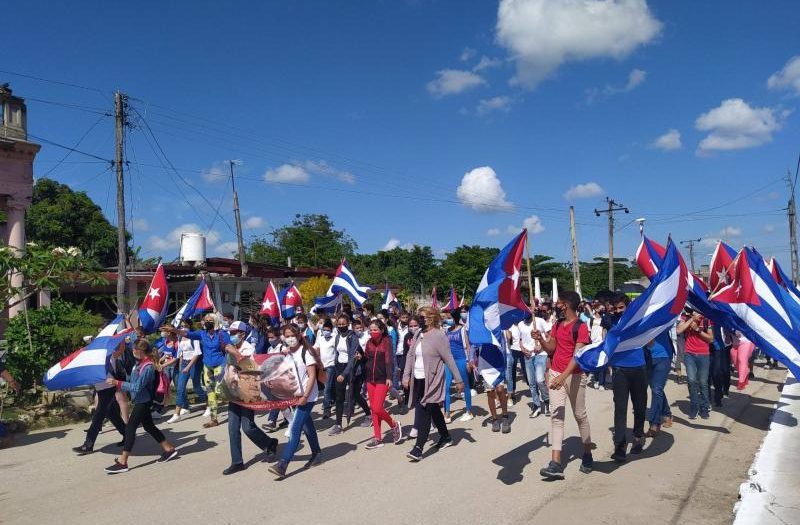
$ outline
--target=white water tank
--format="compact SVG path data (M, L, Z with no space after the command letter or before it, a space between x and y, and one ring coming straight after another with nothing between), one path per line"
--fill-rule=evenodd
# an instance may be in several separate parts
M186 265L192 264L196 265L204 263L206 258L206 245L204 235L199 233L182 233L180 243L180 263Z

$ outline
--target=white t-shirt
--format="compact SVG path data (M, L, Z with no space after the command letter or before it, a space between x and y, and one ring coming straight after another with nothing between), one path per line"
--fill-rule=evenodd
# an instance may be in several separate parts
M335 348L336 354L336 362L342 364L347 364L349 360L348 356L347 343L347 337L339 335L338 339L338 343ZM334 343L336 342L336 336L333 337Z
M253 355L255 351L255 347L251 343L244 341L238 349L239 353L244 357L248 357Z
M422 354L422 340L425 334L421 334L418 339L416 344L414 348L414 354L415 358L414 365L414 379L425 379L424 364Z
M521 322L511 328L512 332L518 337L521 344L519 349L522 350L523 345L528 350L533 350L534 355L547 355L546 351L542 349L541 344L531 336L531 332L534 328L546 335L548 331L547 323L542 318L534 317L530 323Z
M314 347L319 351L321 360L324 367L333 367L336 360L337 354L336 350L334 349L335 337L334 335L327 339L323 336L318 337L315 342Z
M367 342L368 341L370 337L369 332L365 330L358 338L359 342L359 344L362 350L365 350Z
M303 391L308 380L308 375L307 366L316 365L314 357L310 351L306 350L305 355L305 363L302 358L303 350L301 346L296 351L289 354L292 358L294 360L302 390ZM311 391L308 397L308 402L315 402L318 397L318 390L317 381L314 381Z
M404 328L398 325L397 331L398 337L398 341L396 351L396 355L403 355L403 344L405 337L408 332L408 325Z
M603 329L601 325L601 319L596 318L592 318L590 325L590 337L591 343L596 343L602 341L603 337Z
M188 361L197 356L201 356L202 352L200 346L200 342L196 340L194 341L182 336L179 342L178 349L178 358Z
M510 350L515 351L521 351L522 349L520 345L521 332L520 327L525 323L521 322L511 326L510 329L511 339Z

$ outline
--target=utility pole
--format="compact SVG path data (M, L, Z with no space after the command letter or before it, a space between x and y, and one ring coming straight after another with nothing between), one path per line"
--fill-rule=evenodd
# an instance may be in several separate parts
M794 182L787 170L787 182L789 189L789 200L787 209L789 224L790 245L791 257L791 270L792 280L796 285L800 276L800 272L798 259L796 209L795 204L795 185L797 176L796 174ZM798 162L798 167L800 167L800 158Z
M614 246L613 242L614 232L614 212L619 211L624 211L626 214L629 213L629 209L620 203L616 202L607 196L607 209L601 210L594 210L596 216L599 217L601 213L606 213L608 218L609 259L608 257L609 272L608 287L612 292L614 289Z
M569 210L570 214L570 229L572 248L572 257L573 275L575 290L582 299L580 270L579 263L578 248L577 244L575 220L574 207L570 206Z
M692 239L688 240L679 241L681 245L687 245L690 261L691 272L694 273L695 271L695 262L693 249L695 244L701 242L701 239Z
M127 313L125 297L127 278L126 268L127 262L127 248L125 218L124 187L124 126L126 125L125 108L128 98L120 92L115 91L115 118L116 150L115 161L117 184L117 194L116 198L118 233L118 273L116 297L117 301L117 312L123 314Z
M236 161L232 160L229 161L231 181L233 193L233 203L235 218L237 233L237 238L239 258L241 270L241 276L243 277L247 276L248 270L245 255L239 207L238 199L238 195L235 188L234 173L234 169L233 167Z

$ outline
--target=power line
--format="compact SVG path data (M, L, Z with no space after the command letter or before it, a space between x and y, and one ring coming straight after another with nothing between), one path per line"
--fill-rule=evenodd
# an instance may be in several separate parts
M38 81L61 85L99 93L105 96L106 95L110 94L110 91L104 91L95 87L85 86L68 82L44 78L7 70L0 70L0 73L7 74Z
M102 161L109 163L113 165L115 161L108 159L106 159L97 155L79 150L78 149L63 145L42 137L40 137L30 133L28 133L28 136L38 141L46 143L51 145L57 147L67 150L71 152L77 153Z
M101 115L90 127L77 141L73 146L71 150L66 153L54 166L43 175L43 177L46 177L60 166L75 150L88 135L105 117L105 115Z

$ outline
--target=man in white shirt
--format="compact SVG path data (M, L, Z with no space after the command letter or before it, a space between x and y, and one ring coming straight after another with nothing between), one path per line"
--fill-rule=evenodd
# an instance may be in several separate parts
M539 416L543 410L546 416L550 416L549 401L549 392L545 378L548 354L542 347L540 343L532 338L531 333L534 329L542 333L548 333L549 325L544 319L530 315L514 327L519 334L520 348L524 356L525 366L533 405L533 409L529 417L534 418Z
M335 365L337 358L337 351L334 347L335 341L333 322L327 317L323 323L322 327L314 344L314 348L318 351L323 366L327 374L323 397L323 413L322 418L326 419L330 418L332 405L334 400L335 372Z

